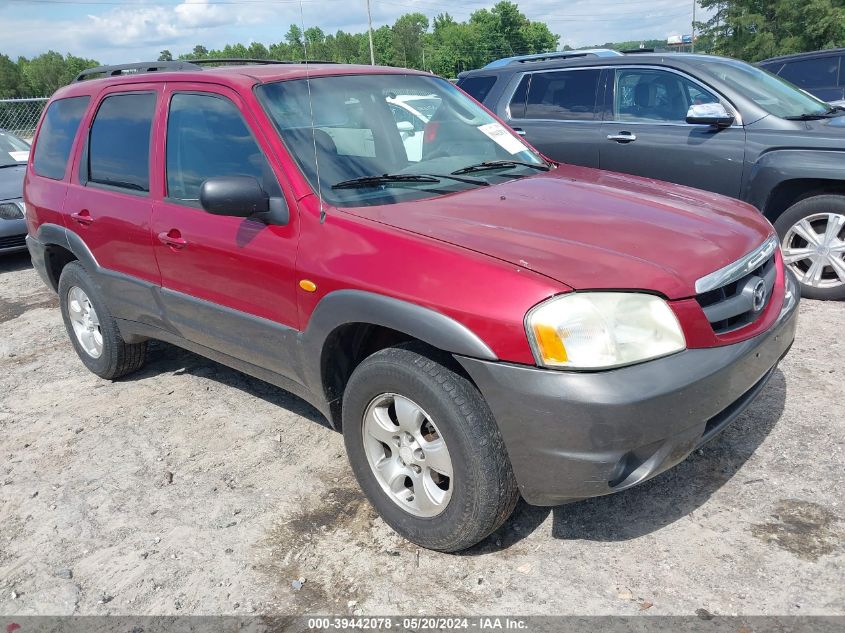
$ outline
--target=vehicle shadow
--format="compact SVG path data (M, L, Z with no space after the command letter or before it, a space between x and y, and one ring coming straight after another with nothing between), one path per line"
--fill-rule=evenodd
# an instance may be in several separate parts
M480 544L462 553L466 555L480 555L507 549L532 533L552 515L551 533L556 539L608 542L624 541L652 533L687 516L699 508L717 491L736 474L770 433L782 416L786 399L786 382L782 371L776 370L767 386L755 402L721 434L672 469L640 485L618 493L551 508L531 507L521 500L510 520ZM742 481L747 485L764 484L761 479Z
M239 390L247 394L289 411L327 428L331 429L329 422L318 410L304 400L285 390L179 347L160 341L150 341L146 365L139 371L120 380L133 381L161 374L171 373L175 376L190 375L205 378Z
M15 272L33 267L29 254L26 250L18 253L13 253L6 255L0 255L0 274Z

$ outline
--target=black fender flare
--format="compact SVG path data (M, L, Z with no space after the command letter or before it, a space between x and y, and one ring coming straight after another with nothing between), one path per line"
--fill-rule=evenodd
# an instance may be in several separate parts
M778 185L788 181L801 180L829 180L845 182L845 151L831 150L779 149L763 153L751 168L745 191L742 199L747 201L765 213L770 201L772 193Z
M99 271L100 267L93 254L80 236L63 226L52 223L41 224L33 237L34 243L30 250L34 263L44 279L53 290L57 289L58 280L50 277L46 259L45 260L47 248L51 245L59 246L67 250L88 269L93 272Z
M446 352L495 362L499 358L480 337L464 325L437 311L406 301L371 292L345 289L332 292L323 297L314 310L306 328L301 336L303 357L304 381L313 390L322 390L322 360L325 343L338 328L357 323L386 327L414 338Z

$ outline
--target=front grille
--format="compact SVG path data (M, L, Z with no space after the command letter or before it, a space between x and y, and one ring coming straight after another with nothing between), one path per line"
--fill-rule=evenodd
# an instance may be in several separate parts
M14 236L0 237L0 250L12 248L16 248L25 247L26 244L25 239L26 236L22 234Z
M723 284L699 293L696 298L716 334L723 334L734 331L753 323L766 307L771 299L777 275L775 253L777 243L770 240L757 250L731 266L733 273L729 275L723 275ZM760 264L761 257L766 257Z

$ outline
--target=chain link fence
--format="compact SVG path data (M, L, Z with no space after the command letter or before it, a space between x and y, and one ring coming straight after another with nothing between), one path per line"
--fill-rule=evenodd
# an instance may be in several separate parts
M0 99L0 128L27 140L32 140L41 113L49 98L44 98L34 98Z

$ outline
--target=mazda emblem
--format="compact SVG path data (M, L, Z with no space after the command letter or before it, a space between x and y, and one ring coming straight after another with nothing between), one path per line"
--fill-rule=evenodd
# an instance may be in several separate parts
M767 296L767 291L765 281L760 279L754 287L753 296L753 308L755 312L761 311L765 305Z

